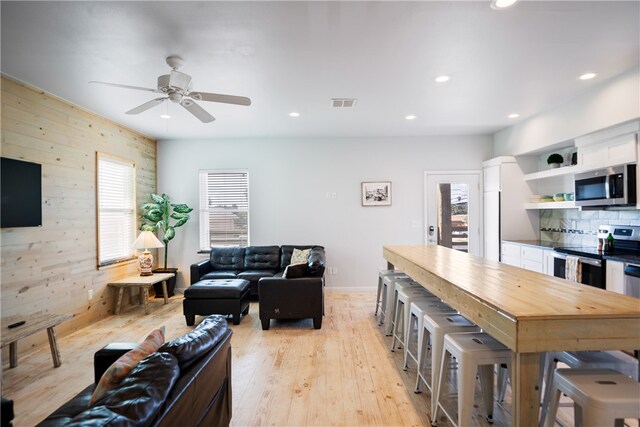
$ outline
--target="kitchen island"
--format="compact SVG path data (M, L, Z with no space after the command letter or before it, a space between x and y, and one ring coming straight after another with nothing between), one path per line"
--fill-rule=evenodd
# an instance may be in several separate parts
M492 261L440 246L384 246L383 255L391 268L398 268L512 350L513 354L513 426L537 426L539 414L539 389L540 353L550 351L640 349L640 303L637 299L574 283L557 278Z

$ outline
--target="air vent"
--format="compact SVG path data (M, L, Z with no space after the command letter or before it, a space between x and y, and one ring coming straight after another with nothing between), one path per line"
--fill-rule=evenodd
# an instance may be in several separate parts
M353 98L332 98L332 107L335 108L351 108L355 107L355 106L357 99Z

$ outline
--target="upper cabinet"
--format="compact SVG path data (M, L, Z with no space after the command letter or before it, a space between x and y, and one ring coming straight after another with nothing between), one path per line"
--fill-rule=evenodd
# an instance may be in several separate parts
M623 135L599 144L583 146L578 152L579 163L582 170L586 170L604 168L629 163L635 163L637 160L637 134L633 133L631 134Z

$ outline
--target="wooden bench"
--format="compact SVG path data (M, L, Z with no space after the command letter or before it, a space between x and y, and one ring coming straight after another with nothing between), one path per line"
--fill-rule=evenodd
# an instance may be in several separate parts
M28 315L20 315L3 318L1 322L2 326L1 347L9 345L10 355L10 368L17 367L17 341L45 329L47 330L48 337L52 355L54 367L58 368L61 364L60 354L57 345L54 327L73 316L69 314L64 315L43 313L37 313ZM8 326L21 321L26 321L23 325L18 326L14 328L8 328Z

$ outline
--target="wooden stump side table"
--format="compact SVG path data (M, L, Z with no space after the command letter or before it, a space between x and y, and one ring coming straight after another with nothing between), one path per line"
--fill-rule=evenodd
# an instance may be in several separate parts
M56 314L36 313L25 316L13 316L2 319L2 333L0 347L4 347L9 344L10 358L10 368L16 367L18 363L17 358L17 341L45 329L47 330L48 337L52 355L54 367L58 368L61 364L61 359L57 344L54 327L73 316L69 314L62 315ZM24 320L25 323L12 329L7 326Z
M168 294L166 282L169 278L173 277L174 273L156 273L150 276L132 275L108 284L108 286L116 288L117 292L115 311L116 316L120 313L124 291L124 289L129 289L131 301L134 301L133 296L133 289L137 288L140 290L139 297L139 303L144 303L144 311L147 316L149 313L149 290L156 283L162 282L162 286L164 299L164 304L168 304Z

